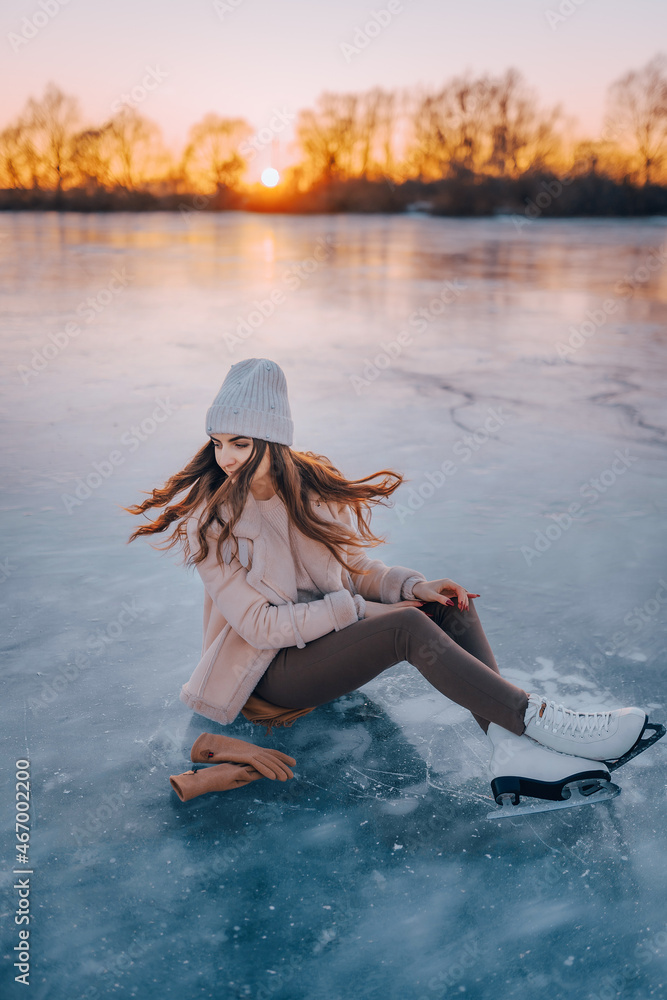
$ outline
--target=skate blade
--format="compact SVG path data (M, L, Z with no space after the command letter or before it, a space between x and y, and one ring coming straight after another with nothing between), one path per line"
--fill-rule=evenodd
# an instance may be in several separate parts
M604 762L610 772L623 765L643 752L664 736L666 731L665 726L661 724L651 722L647 719L640 735L634 746L625 754L614 761L606 761ZM648 731L652 732L650 736L644 736Z
M521 802L517 805L512 804L512 793L502 794L503 802L497 809L487 814L486 819L495 820L562 809L569 809L602 801L607 801L620 794L621 788L613 783L608 781L587 793L582 792L581 786L590 785L590 781L584 781L565 786L570 792L569 798L554 801L545 799L530 800Z

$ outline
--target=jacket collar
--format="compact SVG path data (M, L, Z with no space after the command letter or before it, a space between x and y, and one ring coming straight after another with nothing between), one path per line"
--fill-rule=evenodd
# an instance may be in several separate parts
M234 536L241 537L256 539L261 529L261 515L253 494L249 492L243 509L234 527ZM230 513L230 508L227 502L220 503L220 517L227 523Z

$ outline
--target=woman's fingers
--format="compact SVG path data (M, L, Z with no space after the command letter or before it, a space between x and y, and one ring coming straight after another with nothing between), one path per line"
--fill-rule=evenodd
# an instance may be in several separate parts
M457 595L457 599L459 610L468 610L469 606L468 599L468 594L466 590L462 587L457 585L456 590Z
M464 599L464 605L462 610L469 610L469 598L479 597L481 595L468 592L463 589Z
M446 603L447 598L439 589L432 588L427 592L427 596L423 599L423 603L438 602L442 603Z
M435 602L452 607L457 607L461 610L469 610L469 599L479 597L480 593L469 592L461 586L448 578L437 581L431 581L429 590L422 601L411 601L401 602L405 605L410 604L422 605L422 603ZM420 592L424 592L425 587L424 583L419 583ZM453 592L455 597L445 595L447 591Z

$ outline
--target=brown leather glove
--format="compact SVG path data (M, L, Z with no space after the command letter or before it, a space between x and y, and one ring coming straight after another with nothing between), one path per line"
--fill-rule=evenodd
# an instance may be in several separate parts
M200 795L215 791L223 791L239 787L262 777L262 774L250 765L241 765L229 763L222 763L216 766L187 771L181 774L170 776L170 784L182 801L187 801Z
M249 764L267 778L283 781L294 776L289 766L296 764L295 759L277 750L260 747L244 741L219 734L202 733L195 742L191 750L191 760L198 763L221 762L232 762Z

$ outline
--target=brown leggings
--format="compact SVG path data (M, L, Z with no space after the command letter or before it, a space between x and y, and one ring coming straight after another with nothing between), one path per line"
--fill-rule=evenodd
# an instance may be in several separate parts
M485 733L490 720L518 735L524 732L523 716L528 703L528 694L501 676L472 599L467 612L436 602L427 602L421 607L387 607L386 613L356 622L338 631L333 631L307 643L305 647L287 646L277 652L253 692L275 705L290 708L317 706L353 691L396 663L405 660L415 666L434 687L452 701L470 710Z

